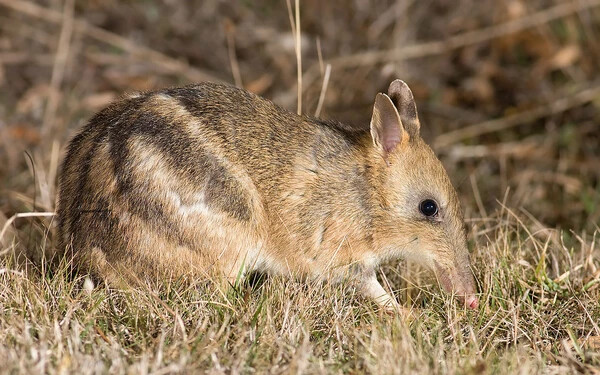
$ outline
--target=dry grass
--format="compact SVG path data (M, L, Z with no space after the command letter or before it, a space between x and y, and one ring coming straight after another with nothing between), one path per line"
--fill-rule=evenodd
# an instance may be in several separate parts
M165 373L209 370L214 373L261 372L323 373L338 372L403 373L595 373L600 365L600 263L598 259L598 236L582 239L578 235L541 230L530 233L535 224L507 210L482 221L471 237L477 250L473 253L475 272L480 285L481 308L475 312L461 310L451 299L442 295L426 273L397 265L388 265L385 274L398 296L416 309L418 317L407 326L397 317L379 314L373 305L356 295L351 287L343 285L312 284L276 277L237 287L224 294L211 287L170 284L139 290L111 290L102 285L93 287L83 276L70 277L66 264L58 271L15 268L8 259L0 267L0 339L4 344L0 349L0 361L5 372L44 373ZM33 229L35 238L45 236L43 226Z
M0 343L0 373L125 373L220 372L327 373L600 373L600 153L598 74L600 65L600 1L524 1L464 0L451 7L443 0L409 1L245 2L233 7L209 0L193 2L143 1L0 0ZM163 285L142 290L119 291L86 282L85 275L71 275L67 261L58 269L48 269L41 256L53 243L53 218L41 213L54 211L57 171L67 139L90 115L122 93L203 80L233 81L286 107L351 122L368 122L373 96L397 76L408 81L418 102L425 137L433 143L457 186L467 214L474 267L480 286L481 308L475 312L464 311L440 292L427 272L399 263L384 266L381 276L403 302L419 310L419 317L408 326L393 316L381 315L347 285L312 285L275 277L253 285L241 285L224 294L206 286Z

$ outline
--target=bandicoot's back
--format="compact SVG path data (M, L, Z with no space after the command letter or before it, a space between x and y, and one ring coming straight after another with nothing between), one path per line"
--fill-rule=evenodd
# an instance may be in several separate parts
M259 270L320 278L352 277L366 294L388 307L396 304L376 281L374 268L387 257L408 256L434 268L443 286L467 298L468 307L477 306L457 197L439 161L418 135L419 125L411 92L402 81L393 82L388 96L379 93L370 126L359 128L297 116L264 99L234 87L208 83L127 97L98 113L71 142L62 169L58 208L60 247L73 254L76 265L111 283L178 277L235 279L242 271Z

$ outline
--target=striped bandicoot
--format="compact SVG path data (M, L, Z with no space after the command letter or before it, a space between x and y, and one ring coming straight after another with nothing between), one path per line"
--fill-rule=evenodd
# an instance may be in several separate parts
M475 283L471 272L460 205L454 189L440 161L419 135L420 125L412 93L403 81L395 80L386 94L377 94L370 124L358 127L293 114L264 99L236 87L207 83L128 96L99 112L70 143L62 168L58 206L60 249L72 254L75 265L112 284L134 281L173 278L217 278L232 282L241 272L258 271L333 281L348 278L366 295L386 309L400 308L394 298L383 289L376 277L376 267L387 259L405 257L432 268L444 289L457 295L468 308L476 308Z

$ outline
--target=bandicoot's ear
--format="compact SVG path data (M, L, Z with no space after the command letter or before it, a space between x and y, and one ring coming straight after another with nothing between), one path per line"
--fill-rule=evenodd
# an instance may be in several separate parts
M398 111L400 118L405 130L406 130L411 138L417 137L419 136L420 124L418 117L416 106L412 92L406 83L402 80L396 79L390 85L388 91L388 96L390 97Z
M398 146L398 144L407 142L409 137L404 128L398 112L391 99L385 94L379 93L376 97L370 127L371 133L374 143L383 153L384 157Z

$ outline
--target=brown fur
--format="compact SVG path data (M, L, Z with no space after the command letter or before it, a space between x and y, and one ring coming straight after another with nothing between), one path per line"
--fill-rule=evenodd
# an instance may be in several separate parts
M406 256L431 267L447 289L469 298L474 292L458 198L442 166L429 147L419 137L419 124L412 94L403 81L393 81L388 95L378 94L371 125L360 128L295 115L266 100L238 88L208 83L142 94L120 100L97 114L71 142L62 169L58 207L60 248L72 252L75 264L115 285L125 281L188 277L209 279L221 275L231 282L241 271L259 270L317 279L351 278L359 283L364 293L387 307L397 305L376 281L374 269L385 259ZM432 221L419 212L419 203L429 197L440 203L440 215Z

